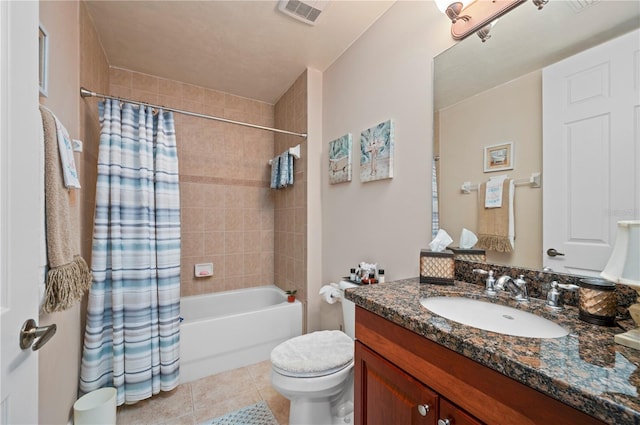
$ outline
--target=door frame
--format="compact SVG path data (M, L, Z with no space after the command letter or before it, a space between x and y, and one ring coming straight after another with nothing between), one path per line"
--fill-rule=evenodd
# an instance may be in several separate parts
M0 1L0 318L1 333L0 380L0 423L38 423L38 353L29 349L23 351L19 346L19 330L27 319L38 319L39 284L43 281L42 255L44 235L43 209L44 203L43 155L40 141L41 121L39 114L38 37L39 3L35 1Z

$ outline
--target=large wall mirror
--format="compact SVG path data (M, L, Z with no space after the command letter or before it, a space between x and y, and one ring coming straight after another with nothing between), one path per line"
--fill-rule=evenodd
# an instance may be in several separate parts
M481 183L495 175L506 174L513 179L525 179L543 170L542 133L542 68L640 27L640 1L550 1L540 12L529 1L502 17L492 29L492 37L484 44L473 34L434 59L434 153L437 157L440 221L440 227L450 233L456 246L463 227L476 232L478 209L478 192L462 193L461 186L464 182ZM515 188L515 250L508 254L487 252L487 262L538 269L545 265L543 241L543 191L546 184L552 184L542 174L542 188L534 188L524 185ZM485 173L483 154L486 147L513 141L513 169ZM629 172L638 175L637 167Z

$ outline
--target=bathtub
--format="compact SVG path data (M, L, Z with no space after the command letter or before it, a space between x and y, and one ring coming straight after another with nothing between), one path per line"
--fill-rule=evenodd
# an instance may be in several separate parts
M264 361L269 359L271 350L280 343L302 333L302 303L297 300L293 303L288 303L285 292L274 285L257 287L181 298L181 315L184 319L181 324L180 337L180 379L181 383L190 382L210 375Z

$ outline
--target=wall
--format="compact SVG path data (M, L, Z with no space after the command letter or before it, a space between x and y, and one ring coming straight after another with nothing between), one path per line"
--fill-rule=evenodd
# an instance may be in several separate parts
M40 2L40 21L49 33L49 60L48 97L41 97L40 101L55 113L67 128L72 138L79 138L79 99L78 95L79 79L79 3L68 1L60 2ZM53 339L39 351L39 422L60 424L68 422L77 395L80 349L80 306L77 305L67 311L40 315L39 325L57 324L57 333ZM73 217L79 220L80 206L79 192L71 193Z
M269 188L270 172L267 161L274 155L274 136L270 132L174 113L179 161L181 204L181 295L186 296L269 284L273 284L274 216L272 195ZM274 114L272 105L180 82L112 67L110 71L110 95L266 126L273 126ZM194 278L194 264L214 262L214 276L205 278Z
M80 175L82 179L82 204L81 245L83 257L90 263L91 257L93 224L95 205L95 194L97 175L97 165L100 130L98 107L99 102L94 98L80 99L80 133L84 142L84 149L78 164L80 168ZM104 93L108 91L109 85L109 65L85 3L80 2L80 86L96 92ZM83 309L81 316L84 322L86 309Z
M322 308L328 305L318 296L320 288L323 284L322 273L322 170L326 163L323 156L322 119L322 104L323 74L318 70L307 68L307 185L306 207L307 211L306 253L307 293L311 295L307 301L307 332L324 329L322 321Z
M307 164L308 156L306 139L297 136L275 133L274 157L289 148L300 144L300 159L294 160L294 184L279 190L273 190L275 214L274 269L274 279L276 284L284 290L297 290L297 297L306 307L307 301L306 245L307 241L307 208L306 204L307 184ZM307 130L307 75L306 70L281 97L277 102L274 109L275 117L275 127L305 134Z
M323 224L322 277L324 282L337 281L361 261L376 262L385 269L387 281L418 275L419 251L430 242L432 129L432 58L454 42L450 38L450 23L437 9L433 2L397 2L323 74L323 133L322 204ZM359 181L359 148L360 132L387 119L395 121L395 155L394 178L365 183ZM349 183L328 185L328 142L350 132L353 136L353 180ZM336 327L339 314L329 309L340 309L333 304L324 309L323 322L326 327Z
M457 245L463 227L475 232L477 228L478 201L477 192L462 194L460 187L464 181L476 183L488 180L490 176L506 174L517 179L527 179L534 172L542 172L542 71L537 71L472 97L440 111L440 187L440 226L450 234ZM487 252L487 261L499 264L516 264L526 268L537 269L542 268L542 190L519 185L516 189L514 205L515 227L515 250L511 253ZM509 141L514 141L514 170L490 173L483 173L483 147Z

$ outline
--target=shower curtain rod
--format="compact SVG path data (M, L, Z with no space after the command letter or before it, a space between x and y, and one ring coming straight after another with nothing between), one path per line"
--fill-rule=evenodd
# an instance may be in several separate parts
M94 97L105 99L110 99L134 104L138 105L151 107L157 109L161 109L190 116L208 119L258 129L305 138L307 137L307 133L300 133L284 130L238 121L192 112L158 105L154 105L149 103L136 101L97 93L82 87L81 86L80 91L81 98Z

